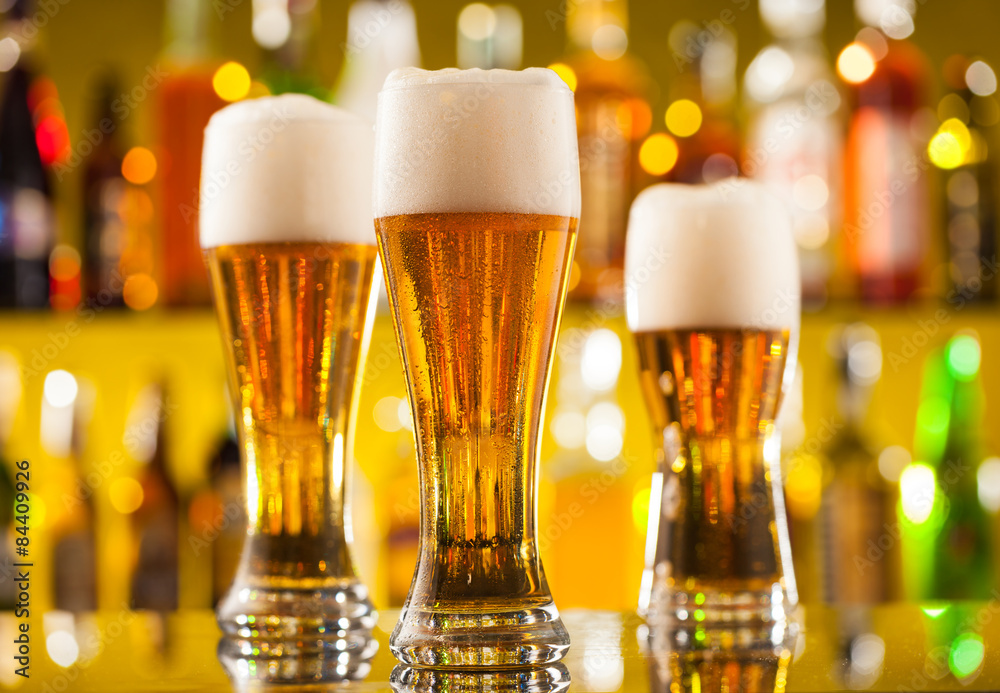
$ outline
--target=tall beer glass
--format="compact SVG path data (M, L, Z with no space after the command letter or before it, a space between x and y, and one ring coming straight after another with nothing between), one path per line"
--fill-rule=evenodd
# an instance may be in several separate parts
M569 641L552 599L537 552L536 503L540 417L571 263L580 205L573 94L549 69L522 71L399 70L390 75L380 95L376 129L376 177L374 203L379 246L415 424L422 502L420 551L410 593L390 642L393 653L406 664L444 667L499 667L550 662L563 657Z
M793 375L800 303L797 258L789 220L778 203L756 184L736 179L701 187L659 184L644 191L634 202L630 216L627 243L627 319L637 341L642 387L657 440L658 466L651 495L647 561L640 606L650 620L665 619L678 622L728 621L738 623L781 621L797 597L790 558L774 423L782 390ZM667 257L665 265L651 270L650 256Z
M247 533L235 582L218 606L217 618L233 653L266 657L315 652L346 652L365 647L375 618L366 590L355 575L350 550L351 537L347 493L356 400L360 382L356 376L367 349L373 317L373 285L377 255L370 203L371 164L374 145L371 124L307 96L290 95L241 102L216 113L206 129L201 188L200 236L211 274L216 308L221 327L244 465Z

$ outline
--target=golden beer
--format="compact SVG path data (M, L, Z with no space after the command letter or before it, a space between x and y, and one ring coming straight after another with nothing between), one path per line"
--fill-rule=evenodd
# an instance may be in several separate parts
M216 113L206 130L199 226L224 344L230 390L242 454L247 532L234 582L217 607L217 618L224 635L219 647L220 660L235 677L284 682L339 680L359 676L377 647L371 635L376 616L364 585L358 580L352 563L348 492L360 367L365 357L374 317L373 284L377 255L365 167L369 167L374 143L370 123L304 95L288 95L239 102Z
M328 243L268 243L216 247L206 250L226 350L242 445L247 455L245 503L251 537L243 554L236 584L264 589L313 590L356 583L345 528L346 478L350 465L356 397L360 382L355 376L367 348L373 315L369 308L377 251L375 246Z
M783 578L778 552L779 540L770 467L763 448L773 429L788 351L789 330L719 329L668 330L636 334L642 388L657 440L671 443L661 448L664 482L661 492L654 589L678 589L703 596L701 604L692 601L691 610L710 605L711 596L747 591L768 591ZM653 593L653 602L662 600L661 595Z
M579 213L579 182L572 94L550 70L425 72L416 69L393 72L380 95L376 130L375 223L388 294L413 414L421 488L420 551L408 598L389 643L393 653L407 665L452 668L491 668L543 664L561 659L570 643L547 585L536 544L537 461L542 408L574 250Z

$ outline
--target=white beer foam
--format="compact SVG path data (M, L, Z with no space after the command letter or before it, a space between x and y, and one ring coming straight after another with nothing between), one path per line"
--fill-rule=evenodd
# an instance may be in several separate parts
M289 94L234 103L213 115L205 131L200 194L200 240L204 249L221 245L275 242L337 242L374 245L376 241L371 206L371 187L374 144L373 126L369 121L305 95Z
M626 245L627 320L633 332L694 328L797 328L800 318L800 285L797 253L788 212L761 184L744 179L727 179L711 185L699 186L660 184L649 187L638 196L631 207Z
M430 71L408 68L391 72L380 93L376 124L376 175L373 206L376 217L433 212L517 212L579 217L580 208L579 165L573 93L551 69L531 68L521 71L471 69Z

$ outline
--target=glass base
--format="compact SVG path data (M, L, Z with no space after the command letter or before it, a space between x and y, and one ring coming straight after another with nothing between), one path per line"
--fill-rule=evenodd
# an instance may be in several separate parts
M370 659L378 645L371 636L377 618L364 585L355 580L337 582L320 588L269 588L233 586L217 608L217 621L224 634L219 646L219 658L276 663L279 670L285 665L281 662L300 662L311 671L307 678L314 679L314 674L346 672L352 668L352 662ZM296 663L292 669L302 668Z
M484 670L473 672L417 668L401 665L394 668L390 677L390 683L395 693L437 693L441 691L449 691L453 693L559 693L568 689L570 682L569 670L562 664L558 663L546 667L498 670Z
M355 637L338 641L346 648L340 651L335 646L315 647L313 641L277 641L257 642L257 652L247 655L245 644L226 637L220 639L217 652L219 660L239 691L250 685L262 683L295 684L337 683L361 680L367 676L371 668L371 661L378 649L378 642L370 634L367 640Z
M491 669L549 664L562 659L570 646L569 636L552 602L543 606L511 611L477 612L455 612L405 607L390 640L390 648L394 656L403 663L417 667L469 669Z
M728 590L701 586L695 589L680 589L676 587L665 587L654 590L644 617L647 623L694 627L703 625L713 627L719 624L729 624L753 627L786 623L795 605L780 584L775 583L769 589L753 590Z

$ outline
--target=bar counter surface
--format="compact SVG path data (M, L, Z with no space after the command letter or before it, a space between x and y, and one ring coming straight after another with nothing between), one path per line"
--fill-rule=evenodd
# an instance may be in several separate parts
M940 602L921 605L892 604L869 608L800 607L794 618L801 626L800 634L787 640L783 657L705 650L697 657L662 650L650 651L648 627L633 613L569 610L562 614L573 640L569 654L560 666L519 678L473 675L447 678L401 671L388 649L388 634L398 618L398 610L382 612L374 636L379 646L363 679L351 683L299 686L261 684L266 665L248 660L238 667L258 681L230 679L215 653L220 634L211 611L195 610L163 616L149 612L110 611L72 616L61 611L30 618L30 679L14 676L14 642L20 622L11 612L0 613L0 690L88 693L204 692L270 690L416 691L420 690L645 692L664 693L722 690L812 692L855 690L880 691L988 691L1000 689L1000 600L985 602Z

